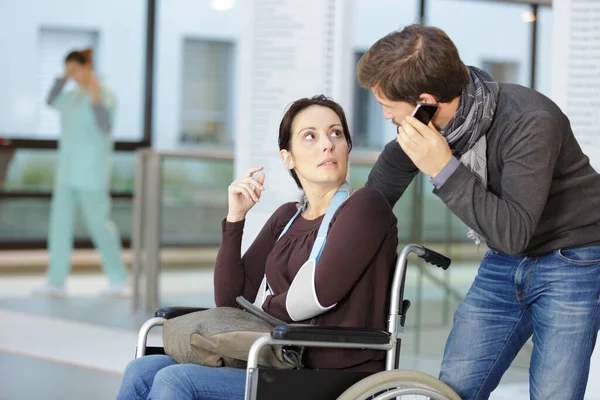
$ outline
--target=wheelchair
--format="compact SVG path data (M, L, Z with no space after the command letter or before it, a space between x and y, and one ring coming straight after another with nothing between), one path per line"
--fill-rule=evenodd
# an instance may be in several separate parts
M408 245L401 250L397 258L391 290L388 325L387 331L363 328L331 327L296 324L275 327L270 334L257 339L251 347L247 361L245 400L287 399L285 400L313 399L364 400L368 399L381 400L421 396L428 399L439 400L460 400L459 396L448 386L434 377L419 371L399 369L401 340L400 335L404 330L406 314L410 306L410 301L403 298L408 256L412 253L424 260L445 270L451 263L450 259L434 251L418 245ZM266 346L293 346L379 350L386 351L386 370L379 373L348 371L298 369L300 370L280 370L265 368L258 365L258 353ZM169 319L204 309L191 307L166 307L156 311L155 317L145 322L140 330L136 352L136 358L149 354L165 354L161 347L147 347L148 332L155 326L161 326Z

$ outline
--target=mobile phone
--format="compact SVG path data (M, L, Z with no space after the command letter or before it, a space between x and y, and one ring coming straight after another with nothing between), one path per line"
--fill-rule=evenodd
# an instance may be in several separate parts
M428 125L438 109L437 105L430 104L426 104L418 103L411 115L423 123L423 124Z

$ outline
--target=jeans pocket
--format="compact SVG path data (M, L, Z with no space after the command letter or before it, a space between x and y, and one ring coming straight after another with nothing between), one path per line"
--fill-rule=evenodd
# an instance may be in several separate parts
M567 249L559 249L558 254L561 259L566 262L581 266L600 265L600 246L591 246L587 247Z

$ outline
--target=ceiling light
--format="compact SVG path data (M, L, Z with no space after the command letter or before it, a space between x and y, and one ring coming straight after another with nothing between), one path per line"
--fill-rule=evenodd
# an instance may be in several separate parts
M525 22L532 22L536 21L536 17L532 12L526 11L528 12L523 12L521 15L522 20Z
M221 11L226 11L230 10L234 7L235 3L235 0L211 0L211 6L214 10Z

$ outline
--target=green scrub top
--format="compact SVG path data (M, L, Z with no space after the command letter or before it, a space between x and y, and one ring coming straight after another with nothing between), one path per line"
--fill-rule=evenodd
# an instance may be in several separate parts
M113 144L111 133L102 131L98 125L93 108L90 93L79 88L73 90L60 93L51 104L60 112L61 120L61 131L58 148L58 165L55 184L90 190L108 190ZM101 83L100 88L101 97L100 104L107 110L110 121L110 126L113 126L116 100L111 90Z

